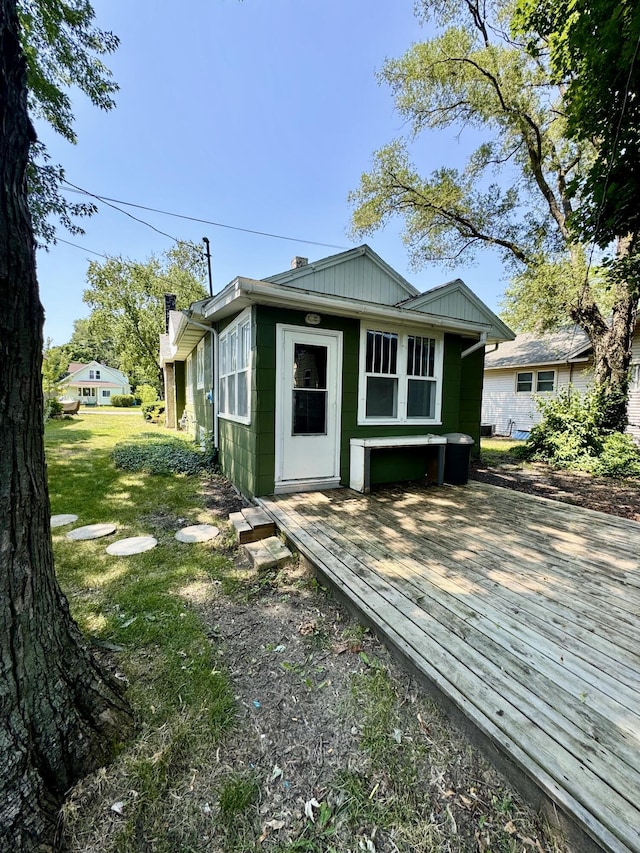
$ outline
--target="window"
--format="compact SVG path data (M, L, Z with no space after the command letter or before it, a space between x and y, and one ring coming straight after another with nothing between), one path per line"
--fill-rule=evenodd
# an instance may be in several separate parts
M518 372L516 375L516 388L517 392L533 392L535 389L535 393L553 392L555 388L555 370L543 370L535 372L535 381L533 371Z
M635 363L631 365L630 380L629 390L636 392L640 391L640 363Z
M111 394L111 391L107 389L103 389L102 392L102 397L105 398L109 398Z
M251 345L251 318L250 311L246 310L235 321L220 334L219 341L219 413L248 424L249 421L250 369Z
M360 423L369 422L426 423L437 422L440 416L440 382L442 363L442 339L397 330L363 329L361 337L361 365L359 419Z
M89 372L89 379L92 380L99 380L100 378L100 370L96 370L90 369Z
M516 384L516 390L519 392L531 392L533 385L533 372L523 372L517 373Z
M536 389L538 393L547 392L553 392L555 383L555 370L548 370L546 371L538 371Z
M186 392L186 400L187 404L193 404L193 357L190 353L186 360L186 364L185 368L186 372L185 378Z
M326 346L318 346L300 343L294 343L293 407L292 435L321 435L327 433L326 414L327 386L327 360L328 350Z
M82 396L85 397L91 397L92 395L92 390L91 388L83 387L82 390Z
M196 385L198 389L203 389L205 380L205 340L204 338L199 341L197 346L196 359Z

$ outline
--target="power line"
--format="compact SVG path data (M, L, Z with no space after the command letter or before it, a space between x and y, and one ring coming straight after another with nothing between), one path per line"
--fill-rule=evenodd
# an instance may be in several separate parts
M110 258L108 255L91 250L69 241L59 237L54 238L56 241L73 247L83 251L109 260Z
M139 204L95 194L73 184L65 179L64 182L76 192L90 196L112 206L118 204L176 218L213 226L276 239L342 250L346 250L350 247L286 236L227 224L155 208ZM130 216L126 211L120 211Z

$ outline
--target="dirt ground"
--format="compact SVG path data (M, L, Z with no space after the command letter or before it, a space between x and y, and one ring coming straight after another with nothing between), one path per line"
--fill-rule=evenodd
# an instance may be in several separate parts
M594 477L586 473L555 470L543 463L511 464L502 464L494 466L487 466L480 462L473 462L471 472L471 477L482 482L532 494L635 520L640 522L640 485L637 480L633 481L618 480L604 477Z

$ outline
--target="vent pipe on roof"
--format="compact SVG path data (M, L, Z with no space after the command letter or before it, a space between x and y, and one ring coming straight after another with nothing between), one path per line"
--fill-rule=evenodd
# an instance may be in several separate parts
M308 265L308 258L297 256L292 259L291 264L291 269L297 269L302 267Z

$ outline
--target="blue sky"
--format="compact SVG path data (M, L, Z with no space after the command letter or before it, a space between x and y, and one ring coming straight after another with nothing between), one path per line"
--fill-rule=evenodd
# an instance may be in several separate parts
M370 165L373 151L407 130L394 110L390 90L378 84L375 75L387 57L395 57L429 34L413 15L413 0L187 0L179 6L151 0L93 0L98 25L119 35L120 49L106 60L120 86L116 108L108 114L97 110L80 93L73 96L78 144L73 147L40 124L37 131L72 183L98 194L229 225L295 238L284 241L124 208L177 238L198 241L205 235L211 240L214 288L217 292L237 275L260 278L285 270L296 254L314 260L357 244L348 235L350 212L347 196ZM46 316L45 335L58 345L69 340L74 320L90 313L82 298L90 253L61 243L38 255L38 275ZM459 276L494 310L505 285L498 260L488 252L476 265L464 264L452 271L435 265L412 272L397 222L367 240L374 250L422 291ZM171 240L101 204L99 214L84 223L86 235L72 236L60 230L58 236L95 252L142 260L171 248ZM419 139L417 155L425 169L461 165L465 140L433 134ZM332 246L310 245L305 240Z

